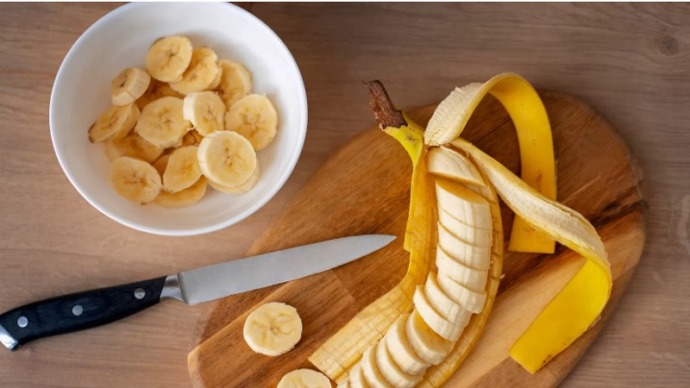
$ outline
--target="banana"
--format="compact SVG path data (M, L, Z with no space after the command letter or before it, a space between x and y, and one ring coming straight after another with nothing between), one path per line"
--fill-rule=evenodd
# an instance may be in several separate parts
M253 188L256 184L260 176L260 168L257 160L257 164L252 174L245 182L239 185L235 186L225 186L209 180L209 184L216 190L224 193L231 194L241 194L246 192Z
M155 41L149 49L146 58L146 67L150 75L155 79L164 82L176 82L181 80L183 75L189 66L193 55L193 47L191 41L187 38L183 36L170 36L161 38Z
M228 60L221 60L219 63L222 70L222 73L219 85L217 87L227 108L231 108L232 104L248 94L252 87L252 80L251 75L247 69L241 64Z
M432 148L427 154L428 168L430 173L453 180L459 180L460 182L480 187L484 185L483 179L477 170L472 166L471 162L456 152L444 146Z
M452 258L439 247L437 248L436 265L440 274L449 277L464 287L476 292L481 293L485 288L486 283L488 279L488 267L491 260L486 260L486 269L478 269L469 267Z
M263 149L273 141L277 133L278 123L278 119L276 110L271 101L265 95L252 94L243 97L230 106L225 116L225 129L237 132L249 140L256 151Z
M408 341L406 331L406 324L409 314L402 314L389 329L383 339L389 353L399 368L405 373L412 376L421 375L429 366L426 362L419 357Z
M413 296L413 301L415 305L415 310L423 319L426 324L436 333L441 337L451 342L455 342L459 337L463 329L464 328L448 320L438 311L431 304L422 286L417 286L416 290Z
M459 326L461 330L465 328L469 321L472 314L460 305L451 299L440 287L437 281L437 277L434 272L430 272L426 280L424 287L424 293L432 309L437 312L447 321L456 326Z
M437 278L438 284L442 291L451 299L469 311L476 314L481 313L486 302L487 297L486 293L482 291L481 293L473 291L461 285L448 276L440 272Z
M215 90L219 87L222 77L223 72L223 68L220 64L220 60L219 63L219 70L216 76L210 85L209 84L208 90Z
M154 168L158 171L160 176L162 177L165 171L170 156L169 152L168 154L165 154L160 157L152 164Z
M113 139L109 140L104 143L104 151L109 160L113 160L121 156L128 156L143 160L149 163L151 163L158 159L162 154L164 149L147 141L137 134L131 132L121 139Z
M112 104L116 106L124 106L133 103L144 94L147 90L151 81L150 75L143 69L134 67L130 68L127 68L120 72L111 82L111 96Z
M217 131L205 137L201 142L198 148L197 156L202 173L211 181L220 185L230 187L241 185L249 179L256 169L257 163L256 153L247 139L235 132L225 131Z
M183 100L175 97L163 97L147 105L143 110L139 119L135 127L136 132L149 142L164 148L175 146L181 144L182 139L191 127L191 123L183 118L182 112Z
M433 365L440 364L453 349L453 342L448 341L437 334L430 328L421 316L418 311L414 310L407 318L406 327L406 335L411 346L414 350L418 357L428 364Z
M185 95L210 89L216 78L221 70L218 61L218 56L213 50L207 47L202 47L194 50L188 67L184 72L180 80L170 82L170 87L176 91Z
M298 369L288 373L282 377L277 386L277 388L332 388L329 378L321 373L310 369Z
M202 175L197 158L198 147L193 145L176 148L170 155L163 176L163 189L168 192L173 193L181 191L191 186L197 182Z
M184 96L171 88L169 84L152 79L147 90L141 97L136 100L136 103L139 108L143 110L145 106L154 101L159 99L163 97L172 97L183 98Z
M459 220L442 208L438 207L438 216L439 222L446 230L451 231L454 236L472 245L482 247L490 247L493 242L493 230L489 228L478 228L473 225L469 225Z
M475 192L458 184L440 179L436 180L436 190L438 207L444 210L454 217L467 225L471 225L477 228L488 229L492 228L491 216L489 204L487 200Z
M411 388L415 386L415 384L421 380L422 376L416 375L411 375L403 371L396 363L392 357L384 342L377 342L375 353L375 360L379 370L385 379L391 386L399 388Z
M172 193L162 190L153 202L156 204L166 208L181 208L190 206L200 201L206 193L207 185L207 180L202 176L191 186L178 192Z
M185 96L183 106L183 118L190 121L201 135L205 136L215 131L224 130L224 117L226 110L225 104L217 93L210 91L199 92L191 93Z
M125 106L113 106L101 115L91 126L88 131L90 143L98 143L113 139L120 139L127 135L132 128L136 125L141 113L135 104L130 104Z
M490 267L491 247L483 246L475 246L457 237L444 226L438 222L438 247L436 256L445 254L462 263L469 267L486 270Z
M369 388L370 386L366 381L363 374L362 369L360 364L356 364L350 372L349 378L348 380L351 388Z
M302 322L295 308L286 304L277 302L271 302L262 305L247 316L245 321L243 333L245 341L252 350L258 353L270 356L277 356L285 353L294 348L301 338L302 328Z
M127 200L139 204L145 204L151 202L159 195L162 186L160 175L154 167L144 161L126 156L122 156L114 160L110 166L110 180L113 187L117 193Z
M365 380L369 386L377 388L394 388L388 382L382 374L376 361L376 357L375 353L377 344L374 344L365 351L360 362L360 366Z

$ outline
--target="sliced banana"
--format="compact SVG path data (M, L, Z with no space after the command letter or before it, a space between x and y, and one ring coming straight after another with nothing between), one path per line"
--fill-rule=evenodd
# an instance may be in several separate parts
M228 187L232 187L241 185L249 179L256 169L257 163L256 153L247 139L235 132L225 131L217 131L205 137L200 143L197 156L202 173L211 181L217 184Z
M483 229L492 229L492 219L490 211L490 206L487 200L475 192L455 183L438 179L436 182L436 190L438 206L462 222L468 225Z
M216 92L208 91L189 93L184 99L183 108L183 117L191 122L199 133L204 136L208 135L213 132L224 130L224 117L226 110L225 105L220 97Z
M363 374L360 364L357 364L350 370L349 375L349 379L348 379L351 388L369 388L370 386L366 381Z
M203 138L203 136L199 134L195 129L191 130L183 137L182 142L182 146L193 145L199 145L199 144Z
M182 112L183 100L179 98L171 97L163 97L147 105L142 112L138 122L136 124L135 131L149 142L164 148L175 146L181 144L182 139L191 127L191 123L183 118Z
M197 182L202 175L197 156L198 147L193 145L176 148L170 155L163 176L163 189L171 193L175 193L183 190L191 186Z
M278 118L276 110L271 101L265 95L251 94L240 99L230 106L225 118L225 129L237 132L246 138L250 141L255 150L259 151L269 145L274 139L277 133L278 122Z
M122 156L114 160L110 166L110 180L112 185L117 193L127 200L139 204L145 204L151 202L159 195L162 186L160 176L156 169L151 165L141 160L126 156Z
M101 115L91 126L88 131L90 143L98 143L113 139L120 139L127 135L131 129L135 126L140 116L140 112L138 108L135 104L131 104L124 106L113 106Z
M430 173L460 182L477 186L486 186L480 174L467 158L456 151L443 146L431 148L427 154L428 170Z
M438 214L439 223L442 225L456 237L472 245L486 247L491 247L493 240L493 229L484 229L465 224L465 223L457 219L444 209L439 207Z
M476 314L481 313L486 302L486 293L484 292L479 293L468 289L442 273L439 274L437 278L438 284L445 294L454 301L462 306L469 311Z
M447 319L437 310L434 307L427 296L423 286L417 286L413 298L416 310L428 326L441 337L451 342L455 342L459 337L463 328Z
M216 190L224 193L231 194L241 194L246 192L253 188L257 183L261 173L259 165L257 160L257 165L252 174L245 182L239 185L235 186L225 186L209 180L209 184Z
M214 90L218 88L220 84L222 77L223 72L223 68L220 64L220 60L219 63L219 70L215 78L212 82L210 86L209 84L208 90Z
M376 357L375 353L377 344L374 344L367 349L363 354L360 362L360 366L365 380L370 387L392 388L393 386L387 382L385 378L380 371L376 361Z
M113 139L109 140L104 143L104 151L106 155L111 161L121 156L128 156L143 160L149 163L151 163L158 159L162 154L164 149L147 141L136 133L131 132L121 139Z
M181 208L190 206L200 201L206 193L207 185L207 180L202 176L191 186L178 192L172 193L162 190L153 202L156 204L166 208Z
M380 341L376 346L375 355L376 363L381 373L387 382L392 386L398 388L412 388L421 380L422 376L408 374L399 367L393 359L384 342Z
M225 104L228 108L232 106L232 104L248 94L251 90L252 86L252 80L250 72L241 64L228 60L222 60L219 62L222 72L219 85L217 87Z
M111 82L111 96L112 104L116 106L124 106L133 103L145 93L149 86L151 79L150 75L143 69L134 67L130 68L127 68L120 72Z
M486 246L477 246L466 242L456 236L440 223L437 224L438 234L438 244L437 255L442 254L446 254L469 267L485 270L489 268L491 255L491 248Z
M321 373L310 369L298 369L288 373L282 377L277 386L277 388L331 388L332 386L328 377Z
M389 329L384 337L383 341L387 348L389 353L399 368L406 374L415 376L423 374L429 365L424 360L419 357L408 341L405 327L409 314L402 314Z
M416 310L408 316L406 324L406 334L410 344L418 356L428 364L435 365L444 361L446 357L453 349L453 343L443 338L434 332L427 324Z
M454 259L439 248L438 249L435 262L439 272L439 274L449 277L464 287L469 289L478 293L483 293L488 277L488 269L478 269L469 267Z
M432 271L429 273L424 286L424 293L431 307L449 322L456 326L459 326L461 330L468 324L472 314L445 294L445 293L440 287L437 281L437 275Z
M165 171L170 155L171 154L164 154L159 158L152 164L154 168L158 171L161 177L162 177Z
M251 349L258 353L270 356L277 356L285 353L294 348L301 338L302 328L302 322L295 308L286 304L277 302L270 302L261 306L249 314L245 321L243 333L245 341Z
M220 71L220 67L218 63L218 57L214 51L207 47L202 47L193 50L191 60L188 67L184 72L180 80L170 82L170 87L178 92L186 95L195 92L209 90L216 79Z
M157 80L164 82L174 82L182 80L182 76L190 65L192 59L193 49L191 41L187 38L183 36L171 36L157 39L149 49L146 58L146 67L150 75Z
M136 103L139 108L143 110L144 107L150 103L163 97L172 97L183 98L184 96L171 88L168 83L166 83L152 79L147 90L141 97L136 100Z

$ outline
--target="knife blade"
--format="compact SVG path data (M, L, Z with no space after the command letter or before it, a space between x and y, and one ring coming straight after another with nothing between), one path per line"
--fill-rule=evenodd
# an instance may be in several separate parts
M163 299L174 299L192 305L293 280L328 270L360 258L385 246L394 240L396 236L371 234L345 237L291 248L241 259L224 262L170 275L128 284L82 292L31 303L0 314L0 343L12 351L35 339L87 329L113 322L141 311L158 303Z

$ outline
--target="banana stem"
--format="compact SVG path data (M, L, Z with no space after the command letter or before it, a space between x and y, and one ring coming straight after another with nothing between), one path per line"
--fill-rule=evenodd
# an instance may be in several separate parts
M408 125L401 112L395 108L383 84L378 80L371 81L363 81L363 83L368 89L370 97L370 106L381 129L389 127L397 128Z

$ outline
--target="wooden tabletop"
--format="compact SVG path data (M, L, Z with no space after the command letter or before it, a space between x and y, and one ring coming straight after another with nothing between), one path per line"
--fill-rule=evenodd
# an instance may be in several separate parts
M519 72L539 88L560 90L580 97L608 119L628 143L645 172L644 190L649 203L647 244L642 260L614 316L564 385L574 387L686 386L690 379L690 167L690 6L686 4L333 4L255 4L249 9L276 31L292 51L302 71L309 99L309 131L302 156L288 183L268 205L244 221L222 231L198 237L159 237L131 230L103 216L80 197L60 169L50 143L48 109L52 82L63 58L80 33L118 4L1 4L0 9L0 126L0 312L40 298L167 274L240 256L314 171L335 150L373 121L360 80L381 78L400 107L422 106L444 98L454 86L484 80L502 71ZM190 307L170 302L109 326L32 343L17 352L0 351L0 387L189 387L186 358L198 317L208 306Z

